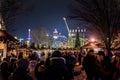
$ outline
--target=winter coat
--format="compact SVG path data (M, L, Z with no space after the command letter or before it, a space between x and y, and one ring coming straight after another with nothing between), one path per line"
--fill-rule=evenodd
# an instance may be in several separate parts
M28 70L27 72L26 69L22 68L17 68L15 72L13 74L9 79L10 80L33 80L32 77L31 78L28 74Z
M43 80L69 80L68 77L68 72L67 68L65 64L66 63L64 58L62 57L53 57L51 58L50 59L50 66L46 68L44 72L44 76Z

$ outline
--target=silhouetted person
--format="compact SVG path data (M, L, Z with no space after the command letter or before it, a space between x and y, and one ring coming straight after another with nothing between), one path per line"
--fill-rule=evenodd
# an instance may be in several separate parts
M114 71L113 80L120 80L120 53L116 53L112 62L112 63L114 67Z
M37 64L35 68L35 75L37 79L38 80L42 80L43 79L44 69L45 68L44 65L44 61L42 61L38 63Z
M5 61L3 61L0 67L1 67L1 72L0 72L3 79L4 80L8 80L9 75L10 77L9 67L9 63Z
M69 73L69 77L71 80L74 79L74 70L76 58L74 54L74 53L69 52L66 58L66 65L68 69Z
M28 73L29 73L28 69L29 61L26 59L20 59L17 64L18 66L14 73L13 74L9 79L10 80L32 80L32 76L31 78Z
M99 51L98 54L99 60L98 58L99 63L98 70L100 74L101 79L104 80L112 80L113 74L113 67L111 63L111 61L109 57L110 56L105 56L105 53L103 51Z
M96 68L97 68L96 65L96 60L94 50L90 50L86 56L83 61L83 68L85 69L87 76L88 80L93 80L95 78Z
M51 66L50 65L50 63L51 53L48 53L48 55L45 61L45 67Z
M44 72L44 76L43 80L69 80L68 77L68 72L67 68L65 64L66 62L64 58L60 56L62 55L61 54L60 51L54 51L51 58L50 59L50 66L46 68Z
M18 59L22 59L23 57L23 52L20 52L18 56Z

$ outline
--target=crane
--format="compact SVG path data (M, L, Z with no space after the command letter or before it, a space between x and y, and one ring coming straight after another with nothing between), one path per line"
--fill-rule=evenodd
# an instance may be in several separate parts
M67 28L68 34L69 37L70 35L70 30L65 17L63 17L63 19Z

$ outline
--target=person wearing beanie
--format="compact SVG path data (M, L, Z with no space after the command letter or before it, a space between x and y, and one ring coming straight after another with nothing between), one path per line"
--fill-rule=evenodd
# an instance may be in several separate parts
M52 63L55 64L52 62L56 61L55 62L58 60L60 60L60 61L64 63L62 64L66 64L66 60L62 57L62 55L60 51L54 51L51 58L50 59L52 65Z
M44 75L43 80L69 80L68 77L68 70L65 64L66 62L64 58L62 57L61 52L57 50L58 51L55 51L53 52L51 57L50 60L50 65L47 67L46 68L44 72Z

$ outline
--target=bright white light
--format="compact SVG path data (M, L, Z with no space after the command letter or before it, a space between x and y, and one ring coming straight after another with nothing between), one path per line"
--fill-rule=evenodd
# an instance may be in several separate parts
M31 31L29 28L28 31Z
M49 34L46 34L46 36L49 36Z
M63 20L66 20L65 16L64 18L63 16Z
M53 36L54 40L55 39L59 38L57 36Z
M91 41L94 42L96 40L93 38L91 38Z
M23 38L20 38L19 40L21 43L23 39L24 40Z

